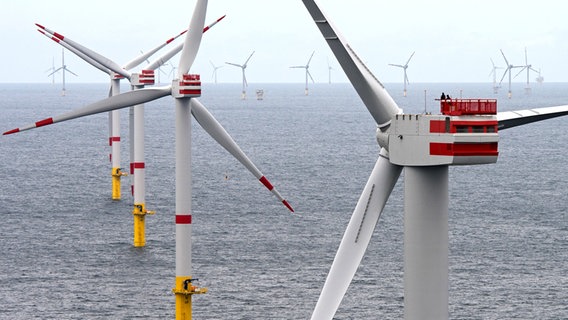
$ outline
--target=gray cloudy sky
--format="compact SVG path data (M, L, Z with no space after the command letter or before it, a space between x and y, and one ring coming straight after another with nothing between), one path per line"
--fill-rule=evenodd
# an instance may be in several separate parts
M498 49L503 49L512 65L524 64L524 48L528 50L529 63L541 70L546 82L568 82L568 24L566 20L567 5L564 1L490 0L465 1L455 0L401 0L397 1L361 0L342 1L334 0L318 0L319 4L349 42L380 80L384 82L402 82L402 69L389 67L388 63L404 64L412 52L417 51L408 68L410 82L490 82L491 57L499 67L506 66ZM47 71L55 58L56 67L61 65L61 47L37 32L34 23L40 23L122 64L139 54L140 50L148 50L188 27L195 1L115 0L99 0L91 7L84 1L50 0L4 1L0 15L3 42L0 58L4 62L0 82L48 82ZM333 67L332 78L334 82L347 82L346 78L300 0L210 0L208 10L207 23L226 13L227 18L206 34L192 72L201 73L203 81L210 81L213 70L209 61L219 66L229 62L242 63L255 50L246 72L249 83L276 82L304 82L304 72L288 67L306 63L311 53L316 51L309 69L317 82L327 82L329 63ZM69 53L65 55L67 67L80 76L68 76L68 82L107 82L109 77ZM226 65L218 71L218 82L240 82L240 69ZM522 83L525 77L519 76L513 81ZM177 65L177 55L172 61Z

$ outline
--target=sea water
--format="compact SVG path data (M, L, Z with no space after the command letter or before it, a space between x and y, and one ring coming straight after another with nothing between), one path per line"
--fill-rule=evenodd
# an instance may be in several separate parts
M193 120L192 153L193 277L210 292L193 297L193 319L308 319L316 303L347 223L379 153L373 120L350 84L315 84L307 97L302 84L250 84L247 99L241 101L239 84L204 84L202 102L297 211L292 214ZM108 138L108 114L100 114L0 138L0 319L174 319L175 303L172 290L175 277L174 102L167 97L146 104L146 206L157 213L146 218L146 247L133 248L132 201L129 178L122 178L122 201L112 201ZM500 131L499 160L493 165L450 167L449 263L450 319L568 319L568 118L558 118ZM399 319L403 317L403 181L402 176L390 197L366 253L336 315L335 319ZM490 84L412 84L404 98L400 83L385 86L405 113L438 112L437 99L443 91L455 98L497 98L499 111L568 104L568 84L533 84L529 95L519 83L508 100L505 87L495 95ZM0 130L5 131L91 103L108 96L108 84L68 84L65 98L56 84L0 84ZM128 169L128 110L121 111L122 166ZM254 90L264 89L264 100L256 100Z

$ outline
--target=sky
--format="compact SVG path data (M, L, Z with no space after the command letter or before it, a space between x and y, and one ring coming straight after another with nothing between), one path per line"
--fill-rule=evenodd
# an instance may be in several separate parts
M506 67L500 48L512 65L525 65L525 47L530 65L541 72L545 82L568 82L568 24L566 20L566 4L561 0L479 0L473 1L451 0L353 0L349 1L319 0L318 4L359 56L383 83L399 83L403 82L403 70L388 64L404 64L415 51L407 70L410 83L435 82L491 82L492 59L497 67ZM188 27L195 1L115 0L98 0L89 6L83 1L51 0L4 1L0 13L0 23L3 42L0 58L3 62L0 83L49 83L51 79L48 74L53 65L61 67L62 47L36 31L35 23L39 23L123 65L143 51L147 51ZM191 72L202 74L202 82L213 82L213 65L224 67L217 69L218 82L241 83L241 70L224 62L242 63L254 51L246 71L248 83L304 83L304 71L289 66L304 65L315 50L309 69L316 83L328 82L330 65L332 82L349 82L344 74L303 4L301 0L211 0L208 7L206 25L226 13L226 18L204 35L200 50ZM93 83L108 83L108 76L66 51L64 64L79 76L67 75L66 82ZM162 82L168 82L171 66L165 66L161 75ZM526 82L526 72L515 78L513 82ZM534 83L537 73L530 73L530 81ZM498 69L498 82L505 69ZM177 67L179 55L171 60ZM62 81L59 74L55 80Z

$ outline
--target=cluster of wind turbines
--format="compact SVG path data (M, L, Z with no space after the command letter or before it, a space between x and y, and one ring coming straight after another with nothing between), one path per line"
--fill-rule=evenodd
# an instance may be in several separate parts
M539 70L534 69L532 65L528 63L527 50L525 46L525 65L514 65L509 62L504 53L503 50L500 50L506 65L506 68L497 67L491 58L492 65L492 69L490 73L493 77L493 87L494 93L497 93L506 75L508 75L508 98L512 98L511 80L513 78L511 73L513 69L519 69L519 71L514 77L515 78L521 74L522 72L526 71L526 78L525 93L531 93L530 80L530 71L538 73L537 82L542 83L543 79ZM496 78L496 69L505 69L503 74L498 84L497 85Z
M391 124L405 116L385 88L356 54L314 0L302 0L304 4L377 126L376 135L380 149L377 161L366 184L348 225L313 313L311 319L332 319L359 265L388 198L403 169L405 170L405 248L404 275L405 293L404 306L406 319L448 319L448 311L448 164L426 165L398 164L393 160L392 143L399 143L398 152L412 155L412 150L402 144L403 137L392 131ZM176 275L174 292L176 297L176 319L191 319L191 295L207 292L193 283L191 263L191 116L217 141L240 161L291 210L289 205L255 167L215 119L197 99L201 95L199 75L188 74L198 51L201 41L207 4L207 0L198 0L184 41L176 79L170 85L162 87L143 88L115 95L73 111L5 132L11 134L76 118L138 105L166 96L172 96L175 102L176 118L175 128L176 150ZM555 117L568 115L568 105L498 113L491 118L497 129L502 130ZM105 68L112 68L110 63L93 58L94 54L77 49ZM118 74L131 79L136 77L122 70ZM120 77L111 72L112 79ZM52 33L59 40L65 39Z
M188 73L197 55L203 33L223 18L218 19L208 27L204 24L208 0L198 0L188 29L177 36L185 35L185 41L139 72L131 73L130 71L176 38L173 38L122 66L66 37L43 26L38 24L39 31L111 77L111 90L108 98L58 116L47 118L27 126L7 131L4 135L12 134L30 129L104 112L110 112L111 132L110 142L112 150L113 199L120 199L120 177L124 174L120 166L120 138L114 130L119 129L118 110L127 107L131 108L130 130L132 135L131 156L131 173L134 177L133 184L134 205L133 209L134 223L134 246L144 246L144 217L151 212L146 210L144 200L144 149L143 145L144 113L144 103L166 96L173 96L175 103L176 121L175 125L176 181L175 185L176 263L174 294L176 299L176 319L191 319L192 305L192 295L207 292L206 288L200 288L193 282L191 258L192 217L191 212L192 191L191 182L191 117L193 116L204 129L209 134L241 163L292 212L292 208L265 176L254 164L213 116L197 99L201 94L201 83L199 75ZM162 87L144 87L149 84L153 84L154 70L165 63L181 50L181 55L177 71L177 76L170 85ZM119 95L119 80L125 78L131 82L133 90Z

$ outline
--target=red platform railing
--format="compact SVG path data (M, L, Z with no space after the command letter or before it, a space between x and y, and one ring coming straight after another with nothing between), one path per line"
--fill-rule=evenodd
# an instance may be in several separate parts
M492 115L497 114L497 99L446 99L444 100L440 100L441 108L441 113L445 115L457 116L464 115L476 115L487 114Z

